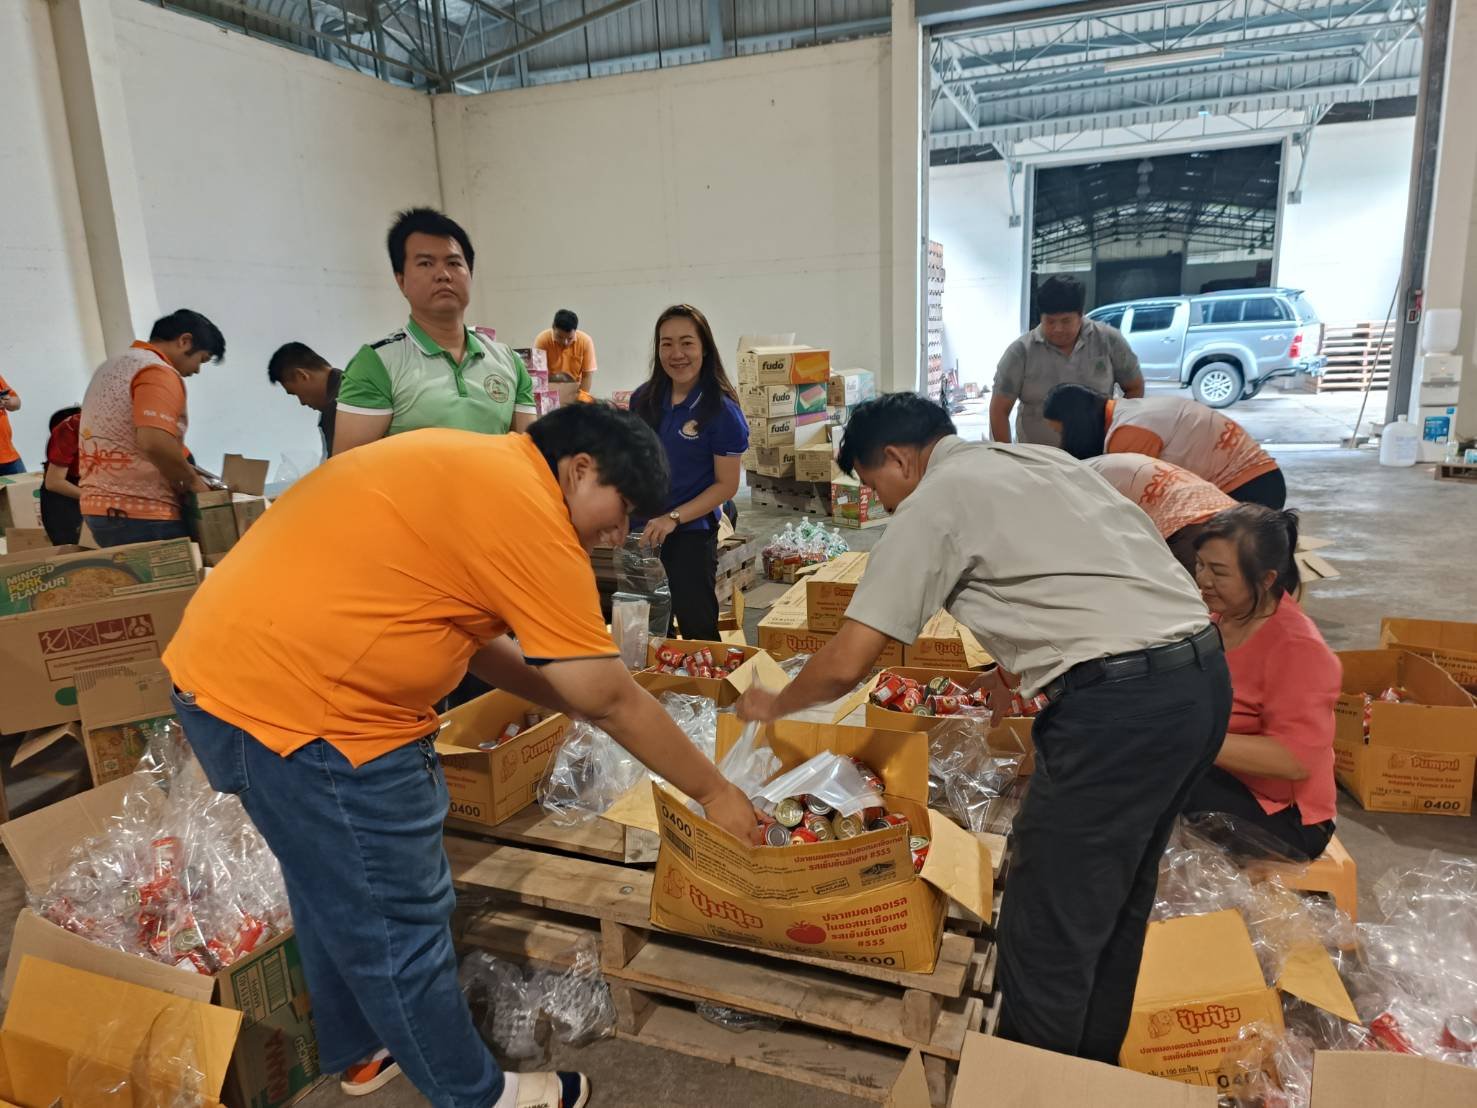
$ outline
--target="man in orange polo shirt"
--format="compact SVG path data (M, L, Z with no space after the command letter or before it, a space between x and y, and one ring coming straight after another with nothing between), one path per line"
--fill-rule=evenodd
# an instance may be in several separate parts
M578 315L568 308L557 310L551 327L540 333L534 341L534 347L545 352L550 382L573 381L577 386L575 398L580 402L592 402L593 378L597 368L595 349L592 338L579 328Z
M19 393L12 389L4 377L0 375L0 476L25 473L25 465L13 442L9 413L21 409L21 399Z
M625 670L604 623L588 550L598 543L621 546L630 514L655 512L667 492L668 474L657 436L633 415L601 404L559 408L520 434L489 436L463 430L425 429L389 437L334 457L283 495L203 583L165 655L184 731L215 789L237 794L281 862L310 991L324 1070L343 1072L346 1092L368 1092L402 1069L433 1104L511 1108L537 1104L575 1108L589 1093L581 1074L503 1075L476 1032L459 986L449 923L455 895L440 833L449 798L433 743L439 723L433 707L469 670L497 687L597 724L656 772L705 805L708 815L734 834L753 838L756 812Z
M105 547L186 536L180 497L208 487L187 460L184 439L188 423L185 379L198 373L207 362L224 358L225 341L219 328L199 312L183 308L155 322L147 342L135 341L130 348L103 363L96 371L84 396L79 427L79 468L82 514L97 543Z

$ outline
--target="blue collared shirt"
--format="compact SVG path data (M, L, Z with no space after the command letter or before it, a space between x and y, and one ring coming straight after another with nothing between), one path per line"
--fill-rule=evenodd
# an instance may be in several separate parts
M697 496L716 481L714 456L741 456L748 448L749 435L747 423L738 404L725 394L720 409L703 428L698 426L695 411L702 397L702 388L695 389L680 403L672 405L669 385L663 400L661 422L657 432L666 454L671 476L671 489L662 513L669 512ZM720 509L716 509L699 519L684 522L678 529L684 531L716 529ZM643 385L632 398L632 407L647 386ZM644 520L634 519L633 526L644 525Z

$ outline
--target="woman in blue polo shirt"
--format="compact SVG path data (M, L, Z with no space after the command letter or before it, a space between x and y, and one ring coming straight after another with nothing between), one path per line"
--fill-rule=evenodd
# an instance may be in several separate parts
M651 377L631 397L630 408L656 431L664 447L671 475L671 489L664 512L644 523L643 542L658 548L668 577L674 617L683 638L717 640L719 606L716 594L717 531L720 508L737 492L742 456L748 445L748 428L735 391L726 374L709 323L701 311L689 305L676 305L663 312L656 323ZM644 521L633 520L633 529Z

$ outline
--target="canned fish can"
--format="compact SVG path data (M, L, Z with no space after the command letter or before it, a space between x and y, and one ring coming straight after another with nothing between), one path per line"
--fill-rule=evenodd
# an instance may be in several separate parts
M911 714L919 716L933 717L936 713L930 704L923 704L913 709Z
M929 851L930 841L927 837L914 835L910 837L910 847L915 873L919 872L923 868Z
M818 797L808 795L805 799L805 809L808 814L828 817L834 813L834 808Z
M183 861L183 848L180 840L172 835L154 839L151 846L156 880L176 874L181 868Z
M893 674L885 673L880 676L877 684L870 695L871 702L880 706L884 706L898 697L904 690L904 685L901 678Z
M952 682L948 677L940 675L929 680L926 686L927 692L931 695L943 695L947 693Z
M836 839L848 839L864 834L865 826L857 816L839 815L830 822Z
M817 841L832 841L836 837L829 819L824 816L809 813L804 820L803 827L816 837Z
M496 749L500 744L500 740L493 739L491 740L484 740L478 743L478 749L484 751L491 751Z
M664 646L658 649L657 656L660 663L680 669L685 660L685 656L681 650L668 646Z
M812 844L821 841L819 837L807 827L801 826L790 831L789 841L790 845Z
M1445 1022L1439 1040L1440 1045L1451 1051L1462 1053L1469 1053L1477 1049L1477 1021L1459 1014L1448 1017Z
M697 650L696 655L699 659L701 664L707 667L711 668L716 664L712 650L706 646Z
M890 828L909 825L907 817L897 813L885 813L869 821L866 828L870 831L886 830Z
M778 847L790 845L791 839L791 829L777 822L772 822L765 825L764 832L764 841L766 845Z
M932 698L930 703L935 715L946 716L958 714L963 706L960 697L949 695L940 695Z
M880 793L885 792L885 786L879 775L866 763L854 757L851 760L861 775L869 791Z
M897 709L907 713L913 713L923 703L924 695L921 689L915 688L904 689L897 699Z
M737 647L731 647L726 651L725 658L725 665L730 669L735 669L744 664L746 657L744 650Z
M1370 1022L1368 1026L1371 1035L1384 1050L1405 1054L1418 1054L1417 1050L1394 1015L1386 1011Z
M522 732L523 729L521 725L515 722L510 722L504 729L499 738L499 742L505 742L510 740Z
M788 828L793 828L801 824L806 813L803 804L796 798L784 798L775 805L774 815L776 822Z
M535 711L531 711L525 714L523 725L525 729L527 729L538 726L543 720L541 713Z

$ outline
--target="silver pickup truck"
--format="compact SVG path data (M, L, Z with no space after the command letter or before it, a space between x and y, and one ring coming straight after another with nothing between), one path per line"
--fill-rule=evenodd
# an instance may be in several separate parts
M1324 327L1301 289L1257 288L1188 296L1145 299L1102 306L1088 313L1088 318L1119 328L1138 357L1146 380L1173 381L1191 389L1196 400L1214 408L1227 408L1239 400L1254 397L1271 379L1302 373L1319 376L1329 360L1322 354Z

